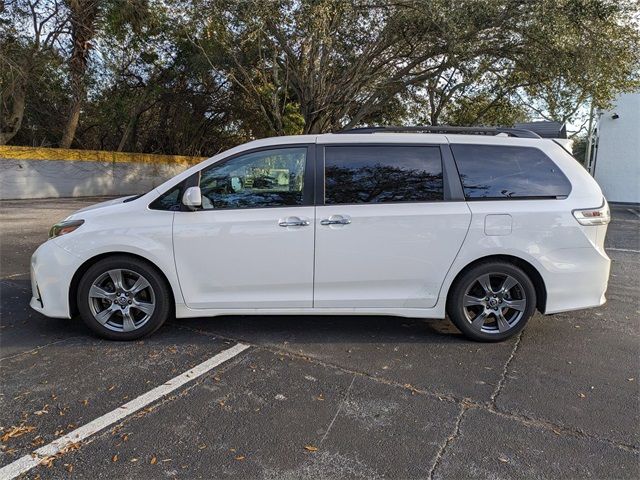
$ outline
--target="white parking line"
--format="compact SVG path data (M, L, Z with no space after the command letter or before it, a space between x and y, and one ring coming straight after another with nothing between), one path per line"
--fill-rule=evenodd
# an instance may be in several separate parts
M241 343L221 352L193 368L175 377L163 384L143 394L131 401L36 450L32 454L24 456L0 469L0 480L9 480L13 479L37 466L45 458L57 454L70 445L81 441L119 421L188 383L198 378L217 366L229 360L250 347Z
M621 248L605 248L606 251L616 251L625 252L636 253L640 253L640 250L631 249Z

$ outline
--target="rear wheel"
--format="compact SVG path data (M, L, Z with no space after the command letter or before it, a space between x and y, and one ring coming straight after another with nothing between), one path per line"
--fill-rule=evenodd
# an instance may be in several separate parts
M89 328L102 337L115 340L135 340L150 334L157 330L166 320L170 312L169 290L164 280L155 269L143 261L133 258L121 256L114 256L99 261L87 270L80 281L77 298L80 315Z
M521 331L535 311L536 298L534 285L524 271L512 264L505 262L486 262L472 267L459 278L452 287L447 304L447 312L455 325L469 338L480 341L499 341L507 339Z

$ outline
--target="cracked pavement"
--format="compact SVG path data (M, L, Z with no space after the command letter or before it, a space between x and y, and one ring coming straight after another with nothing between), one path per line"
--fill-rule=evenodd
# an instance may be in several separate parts
M251 346L248 350L138 413L98 433L56 458L49 467L39 466L24 475L30 478L389 478L640 478L640 322L640 211L615 206L606 245L613 262L607 304L600 308L548 316L537 314L518 337L498 345L468 342L448 321L377 317L228 317L174 320L145 341L128 343L108 342L94 338L79 320L50 320L29 309L28 261L32 252L45 237L51 223L98 199L0 201L2 233L0 248L0 424L5 432L16 425L34 428L0 444L0 466L7 465L53 439L98 417L240 341Z

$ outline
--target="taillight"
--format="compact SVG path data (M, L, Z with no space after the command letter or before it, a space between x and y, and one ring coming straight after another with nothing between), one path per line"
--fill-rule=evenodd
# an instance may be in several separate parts
M610 215L610 211L607 203L605 200L602 206L597 208L577 209L572 212L577 221L582 225L589 226L605 225L609 223L611 218Z

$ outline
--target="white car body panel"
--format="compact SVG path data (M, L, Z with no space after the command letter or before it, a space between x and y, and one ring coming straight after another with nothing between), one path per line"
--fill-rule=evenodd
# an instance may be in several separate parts
M174 223L174 250L177 269L186 305L192 309L255 308L296 308L313 307L313 291L314 207L286 207L280 208L186 212L176 212ZM309 226L280 227L278 222L292 216L309 221Z
M554 203L568 200L546 202L523 200L509 203L508 213L512 219L512 232L508 235L485 235L485 219L488 215L505 213L505 201L468 202L474 216L465 243L451 270L454 275L450 275L443 288L445 293L459 271L477 259L494 255L507 255L525 260L539 272L546 286L547 298L545 314L574 309L574 305L595 306L603 304L609 271L609 260L602 248L592 244L583 230L602 227L579 227L569 208L564 214Z
M334 205L317 207L314 303L314 307L431 308L435 306L442 283L466 236L471 219L471 212L465 202L430 202L432 203ZM333 215L348 216L352 222L347 225L321 225L320 221Z
M183 303L172 251L172 234L173 212L146 209L146 203L141 198L133 202L113 204L107 207L77 213L67 218L73 218L79 215L85 220L85 224L71 235L66 235L50 240L39 247L32 259L32 267L36 272L43 267L39 259L60 258L60 255L49 256L51 252L55 252L53 245L59 247L76 260L63 262L54 269L56 277L56 289L66 289L66 295L53 294L48 295L44 288L40 287L41 294L49 299L44 302L45 310L40 310L50 316L71 317L68 292L75 272L87 261L103 254L122 253L135 255L146 259L155 265L166 277L174 294L176 304ZM55 315L49 314L50 305L55 305ZM40 286L40 277L35 275Z
M125 253L145 258L161 271L172 289L178 318L230 314L374 314L432 318L444 318L448 290L458 274L469 264L491 255L513 256L531 265L541 275L546 293L545 314L600 305L605 301L610 262L603 248L606 226L581 226L572 215L572 210L599 206L603 200L602 192L586 171L552 140L466 135L380 134L370 135L333 135L281 137L254 141L215 156L191 168L139 198L123 203L122 199L103 203L74 213L69 219L82 219L86 222L74 232L49 241L38 248L32 259L33 308L51 317L70 317L75 309L70 303L72 281L78 270L102 254ZM152 210L148 205L159 196L208 165L244 151L267 146L275 147L305 143L322 145L364 142L368 143L407 144L461 143L529 146L541 149L553 160L573 185L569 197L559 200L511 200L292 207L198 212ZM290 216L306 217L311 221L307 227L278 227L279 219ZM352 224L336 226L319 225L323 218L337 214L350 215Z

